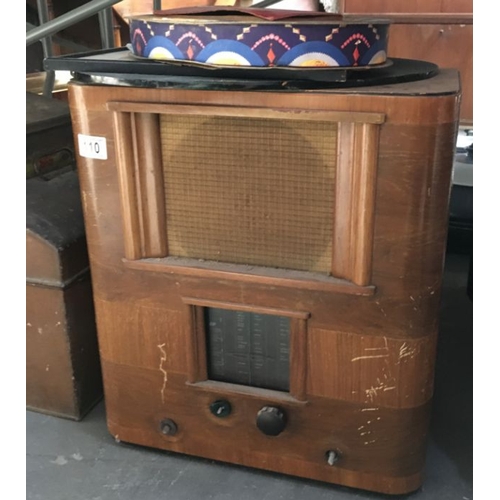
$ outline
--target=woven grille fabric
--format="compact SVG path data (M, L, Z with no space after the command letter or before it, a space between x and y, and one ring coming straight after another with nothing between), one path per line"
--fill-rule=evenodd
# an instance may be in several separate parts
M232 263L329 273L331 266L337 135L336 123L320 121L288 120L214 116L176 115L160 115L163 164L164 172L169 255Z

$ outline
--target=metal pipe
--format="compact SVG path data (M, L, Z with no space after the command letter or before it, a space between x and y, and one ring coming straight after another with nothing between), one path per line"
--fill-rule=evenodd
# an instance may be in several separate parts
M37 0L37 4L39 21L40 25L45 25L49 20L49 12L46 0ZM44 57L52 57L52 50L51 37L47 36L41 39L42 47L43 47Z
M64 47L73 52L81 52L90 51L91 47L83 45L61 37L55 34L52 38L53 43ZM31 23L26 22L26 30L27 32L31 30L36 28L37 26Z
M262 0L262 1L252 5L252 8L264 8L270 6L279 2L283 0Z
M106 49L113 48L115 44L114 44L113 21L112 10L110 7L99 12L99 22L101 39L102 47Z
M55 81L55 71L53 70L49 70L45 72L46 74L43 90L43 95L46 97L52 98L53 96L53 92Z
M49 21L49 12L47 2L46 0L37 0L37 6L38 12L39 22L41 26L45 24ZM52 97L52 95L55 79L55 72L50 70L46 72L46 77L44 82L43 93L44 97ZM50 36L45 36L41 41L43 50L44 58L50 57L53 55L52 46L52 40Z
M102 10L111 6L122 0L92 0L86 4L56 18L28 32L26 38L26 45L28 46L48 36L50 36L97 13Z

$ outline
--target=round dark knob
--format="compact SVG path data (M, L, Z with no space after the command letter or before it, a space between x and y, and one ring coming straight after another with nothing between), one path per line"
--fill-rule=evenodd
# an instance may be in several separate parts
M260 431L269 436L277 436L286 428L286 414L280 408L269 406L265 406L257 414L256 424Z
M232 409L231 404L226 400L216 400L210 404L209 408L212 414L218 418L222 418L226 417L231 414Z

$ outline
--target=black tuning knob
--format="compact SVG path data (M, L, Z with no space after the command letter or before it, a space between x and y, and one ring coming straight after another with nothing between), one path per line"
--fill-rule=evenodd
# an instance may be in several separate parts
M263 433L269 436L277 436L286 428L286 414L280 408L269 406L265 406L257 413L256 424L259 430Z

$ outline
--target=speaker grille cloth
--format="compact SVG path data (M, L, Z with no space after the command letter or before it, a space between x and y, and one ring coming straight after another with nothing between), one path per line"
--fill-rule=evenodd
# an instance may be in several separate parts
M329 273L331 266L337 131L337 124L329 122L227 117L176 115L161 115L160 120L166 202L167 232L169 255L232 263Z

